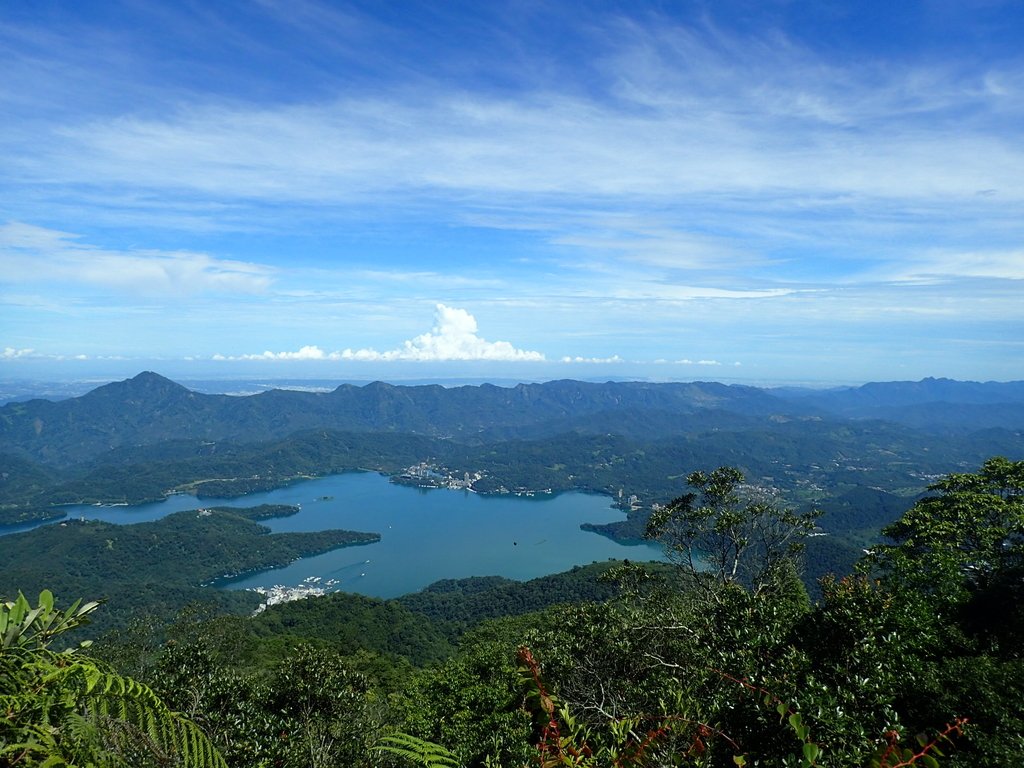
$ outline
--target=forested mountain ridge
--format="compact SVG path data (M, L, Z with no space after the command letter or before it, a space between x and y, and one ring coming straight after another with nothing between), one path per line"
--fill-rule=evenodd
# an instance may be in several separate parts
M962 432L1002 426L1024 426L1024 381L986 382L960 381L943 378L926 378L920 381L870 383L857 387L824 390L788 389L769 390L784 399L846 418L885 420L932 431L949 431Z
M570 431L636 435L641 429L654 434L675 434L710 428L747 426L765 419L876 418L932 428L1024 427L1024 382L984 383L931 380L864 385L860 388L823 391L769 390L710 382L677 383L611 382L600 384L564 380L506 388L488 385L445 388L438 385L398 386L378 382L361 387L345 384L328 393L275 390L243 397L197 393L154 373L145 372L127 380L104 385L80 397L54 402L39 399L0 406L0 442L6 452L58 467L84 462L117 448L161 443L171 440L266 441L307 429L418 434L471 443L508 439L535 439Z
M798 398L818 405L828 410L854 412L859 408L908 406L929 402L972 404L1024 403L1024 381L998 382L961 381L945 378L928 377L919 381L871 382L857 387L847 387L822 390L795 389L781 390L769 390L790 398Z
M250 396L202 395L148 371L68 400L16 402L0 407L0 522L11 523L60 515L52 505L82 501L133 503L161 498L170 490L186 490L202 496L232 496L277 487L298 478L365 467L397 476L407 467L424 462L452 476L474 475L477 492L585 490L621 497L632 518L603 532L619 537L634 538L652 504L671 500L684 473L705 465L740 465L752 480L779 488L795 504L820 504L864 488L897 495L900 503L874 501L842 517L845 528L874 527L892 520L937 475L977 465L990 455L1024 455L1024 420L1004 419L1024 385L943 381L897 382L823 393L786 392L784 397L756 388L709 383L669 384L558 381L505 388L488 385L447 388L438 386L344 385L325 393L276 390ZM922 429L889 421L829 414L825 407L855 412L860 404L898 408L906 417L945 408L956 420ZM969 429L964 407L999 410L998 427ZM901 406L916 394L921 397L962 397L970 403L937 402Z
M523 429L536 432L537 426L554 422L571 429L573 420L626 409L685 415L712 408L743 415L806 415L809 409L780 400L756 388L705 382L681 384L613 383L595 384L573 381L559 381L506 388L488 385L445 388L438 385L398 386L377 382L361 387L345 384L328 393L275 390L243 397L195 393L157 374L146 371L129 380L104 385L80 397L55 402L36 400L8 404L0 408L0 440L8 452L17 452L47 464L62 465L83 461L118 447L150 444L175 439L254 441L279 438L307 428L363 432L387 431L475 441L483 431Z

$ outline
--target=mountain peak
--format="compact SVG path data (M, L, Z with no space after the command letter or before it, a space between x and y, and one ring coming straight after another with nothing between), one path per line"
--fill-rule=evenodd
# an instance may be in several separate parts
M191 390L161 375L151 371L144 371L129 379L108 384L97 388L85 396L115 396L131 398L149 398L178 394L188 394Z
M157 373L150 371L144 371L125 381L149 386L156 385L172 385L179 386L174 382L167 378Z

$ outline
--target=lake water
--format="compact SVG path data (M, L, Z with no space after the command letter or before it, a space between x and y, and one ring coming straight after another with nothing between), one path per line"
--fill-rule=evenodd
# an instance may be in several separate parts
M494 575L524 580L611 558L661 559L661 548L651 544L625 545L580 529L581 522L605 523L623 519L624 513L612 507L608 497L578 493L531 497L483 496L468 491L412 488L395 484L380 474L365 472L329 476L231 500L202 499L186 495L175 495L162 502L129 507L69 506L68 517L104 520L119 524L151 521L177 511L214 506L255 506L261 504L302 505L297 515L260 522L275 532L315 531L333 528L380 533L380 543L344 548L297 561L286 567L252 574L223 585L232 588L268 587L273 585L298 586L310 577L336 581L336 589L380 597L393 597L418 590L439 579Z

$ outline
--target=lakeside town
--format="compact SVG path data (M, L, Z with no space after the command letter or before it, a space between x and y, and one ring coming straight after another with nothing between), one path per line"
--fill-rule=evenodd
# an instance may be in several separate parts
M252 615L257 615L273 605L299 600L315 596L322 596L339 584L339 580L331 579L325 580L318 576L309 576L301 584L294 586L288 586L277 584L270 587L252 587L248 590L259 594L264 598L263 602L256 608Z
M463 490L478 492L474 485L486 476L482 471L470 472L466 471L461 474L427 462L420 462L409 467L391 478L396 483L423 488L442 488ZM488 493L530 496L553 493L552 488L538 489L530 489L523 487L510 488L501 485L495 489L488 489Z
M481 491L475 485L487 476L483 471L465 471L461 473L424 461L410 466L401 472L391 477L392 482L420 488L441 488L491 494L507 494L525 497L532 497L540 495L550 495L555 492L550 487L538 489L521 486L510 488L503 484ZM641 500L636 494L627 495L620 487L614 506L626 511L635 511L641 508Z

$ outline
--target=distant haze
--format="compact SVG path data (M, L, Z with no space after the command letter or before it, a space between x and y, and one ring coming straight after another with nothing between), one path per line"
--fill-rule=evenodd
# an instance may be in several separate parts
M439 376L429 377L424 370L377 369L378 376L369 375L364 379L340 378L322 378L300 375L283 378L268 378L242 375L226 376L223 371L211 371L215 375L208 378L188 378L202 374L202 367L187 367L184 376L167 375L190 390L203 393L247 396L275 389L311 392L328 392L343 384L361 386L377 381L410 386L436 384L445 387L475 386L487 383L502 387L512 387L518 384L541 383L558 379L558 371L549 369L549 375L544 376L541 368L534 369L536 376L515 376L512 370L507 377L482 375L473 377L471 368L463 376L451 375L459 371L443 370ZM80 396L104 384L131 378L137 371L107 376L68 377L70 370L59 368L39 370L39 377L0 378L0 405L9 402L38 398L56 400ZM622 371L606 371L604 375L598 370L586 377L578 376L573 380L589 382L628 381L666 382L709 381L769 388L780 387L804 388L811 390L856 386L865 382L826 380L751 380L710 376L697 379L634 375L622 375ZM165 361L154 361L154 366L163 364L162 372L176 368Z

